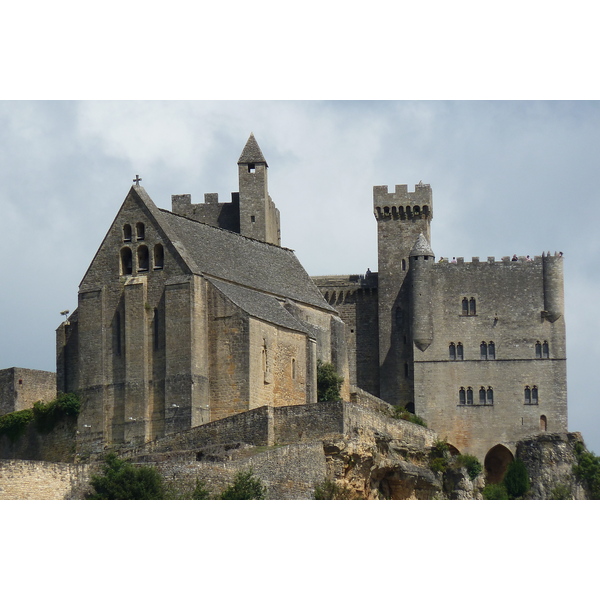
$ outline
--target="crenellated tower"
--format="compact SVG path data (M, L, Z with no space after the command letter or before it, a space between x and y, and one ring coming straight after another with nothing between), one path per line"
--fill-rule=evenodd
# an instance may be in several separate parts
M374 210L378 231L378 276L379 348L381 397L389 403L407 405L413 399L412 366L413 349L411 336L410 291L405 283L409 270L409 257L420 235L430 244L430 223L433 216L432 193L430 185L421 182L409 193L407 185L396 185L394 192L389 192L387 186L374 186Z

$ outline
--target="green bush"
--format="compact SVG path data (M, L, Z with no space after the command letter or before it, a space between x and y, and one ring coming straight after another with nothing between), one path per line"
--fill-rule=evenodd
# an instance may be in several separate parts
M508 500L508 494L505 486L501 483L493 483L485 486L482 492L483 498L486 500Z
M196 481L195 487L192 493L191 498L193 500L204 500L209 499L210 495L209 491L206 487L204 482L198 479Z
M432 471L439 473L444 473L449 466L450 458L450 454L449 447L446 441L442 440L437 440L433 447L430 449L429 460L429 466Z
M584 482L589 492L590 499L600 499L600 457L596 456L593 452L587 451L581 442L577 442L575 448L577 463L574 467L574 472L577 478Z
M220 496L220 500L261 500L266 498L266 489L258 478L253 476L253 471L250 469L245 471L241 471L237 473L233 482Z
M155 468L143 466L137 467L111 453L106 456L103 468L103 475L92 475L90 482L95 491L87 495L85 499L96 500L164 500L164 490L161 476Z
M517 499L522 497L529 489L530 485L528 473L524 463L520 460L516 459L509 464L505 475L503 481L510 499Z
M13 442L17 440L24 432L29 422L33 421L34 415L32 408L9 413L0 417L0 435L5 435Z
M566 484L559 484L551 491L550 500L569 500L573 499L571 491L570 486Z
M448 459L443 457L435 457L430 459L429 465L431 470L438 473L443 473L447 470L448 466Z
M33 412L35 424L38 431L47 433L53 429L59 421L69 417L75 417L80 413L81 403L78 397L74 394L61 394L54 400L46 404L40 401L33 404Z
M458 466L467 468L466 469L470 479L473 480L482 472L483 468L479 460L475 456L467 454L459 455L456 460Z
M340 390L344 379L336 373L334 366L330 363L319 361L317 363L317 398L318 402L333 401L341 401Z
M327 479L315 486L314 497L315 500L348 500L352 498L352 493L350 489L335 482Z

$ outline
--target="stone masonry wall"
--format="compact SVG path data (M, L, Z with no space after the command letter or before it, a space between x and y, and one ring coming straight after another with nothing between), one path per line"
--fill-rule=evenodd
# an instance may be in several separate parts
M0 371L0 415L31 408L36 401L47 403L56 398L56 374L51 372L14 367Z
M73 491L84 485L88 479L89 467L85 465L23 460L0 460L0 500L59 500L72 498Z

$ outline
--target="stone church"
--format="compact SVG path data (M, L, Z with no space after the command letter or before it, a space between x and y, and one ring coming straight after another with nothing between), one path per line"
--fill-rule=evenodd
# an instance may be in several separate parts
M419 182L410 193L406 185L374 187L374 212L378 230L378 271L359 275L309 277L291 250L280 247L279 212L268 194L266 160L252 134L238 159L239 192L233 193L230 202L219 202L218 194L205 194L203 203L193 204L190 195L172 195L172 211L158 209L138 181L131 188L80 285L78 308L57 331L57 386L60 391L77 391L85 402L79 421L81 451L97 451L109 446L145 442L258 407L316 403L316 361L331 361L344 379L343 397L347 400L350 385L420 415L456 452L476 454L491 469L503 468L516 441L539 431L567 432L566 367L562 256L548 253L537 257L435 260L430 232L433 209L431 186Z
M305 404L317 402L316 377L317 361L332 362L346 382L343 394L347 398L349 376L343 324L334 307L327 303L292 251L280 246L279 213L268 194L267 163L252 134L238 160L239 192L233 193L230 202L220 203L216 194L205 194L205 203L193 204L189 195L172 196L172 212L157 208L138 180L132 186L81 282L77 309L57 331L57 390L77 392L84 401L79 423L81 452L98 451L108 446L142 443L258 407Z

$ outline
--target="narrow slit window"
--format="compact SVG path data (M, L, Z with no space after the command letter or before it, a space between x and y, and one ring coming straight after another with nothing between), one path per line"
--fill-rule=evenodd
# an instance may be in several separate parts
M487 404L489 405L493 405L494 401L493 388L489 387L488 387L487 392Z
M531 404L538 404L538 390L537 386L533 386L531 390Z
M535 345L535 356L538 360L539 359L542 357L542 346L540 342L538 340Z
M468 300L466 297L462 299L462 314L463 316L467 316L469 313L469 307Z
M459 404L463 405L466 404L466 395L465 390L462 386L459 391Z
M481 360L487 360L487 351L488 347L486 342L482 341L480 345L480 356Z
M493 360L495 360L495 345L493 341L488 342L488 359Z
M159 314L158 309L155 308L154 311L153 335L154 339L154 349L155 351L159 349Z
M471 297L469 301L469 314L472 315L476 315L476 302L475 298Z
M479 391L479 402L480 404L485 405L486 403L486 391L484 387L481 387Z
M452 360L456 360L456 347L454 343L450 343L449 348L449 359Z
M527 404L531 404L531 390L529 386L526 386L524 392L524 403Z
M457 360L463 360L464 358L463 346L462 343L459 342L457 345Z

